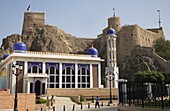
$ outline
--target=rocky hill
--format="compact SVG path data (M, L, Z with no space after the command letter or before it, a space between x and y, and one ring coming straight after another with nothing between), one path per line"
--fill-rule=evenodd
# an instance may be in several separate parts
M27 50L32 51L41 51L48 52L67 53L86 53L87 47L88 49L94 40L94 39L79 38L66 33L62 30L54 26L46 25L42 28L32 28L28 30L27 31L24 35L21 36L21 35L14 34L3 39L0 51L1 53L0 57L2 58L3 54L7 53L7 51L13 52L12 51L13 45L18 41L19 41L20 36L22 40L27 46Z

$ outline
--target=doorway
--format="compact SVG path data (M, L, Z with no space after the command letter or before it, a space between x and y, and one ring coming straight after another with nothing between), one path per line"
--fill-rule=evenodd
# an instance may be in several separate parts
M41 83L38 79L35 83L35 91L36 95L40 95Z

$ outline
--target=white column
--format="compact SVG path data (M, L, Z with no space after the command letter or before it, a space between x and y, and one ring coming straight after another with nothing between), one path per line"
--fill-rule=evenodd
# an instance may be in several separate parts
M59 88L62 88L62 63L60 61L59 66Z
M43 62L43 64L42 64L42 73L46 73L46 62ZM44 82L45 83L45 89L47 89L47 80L48 78L44 78L44 80L45 82ZM42 84L41 84L41 87L42 87ZM44 83L42 82L42 83ZM45 91L46 91L46 90ZM46 92L45 92L46 93Z
M23 83L23 93L26 93L26 87L25 83L26 85L25 75L27 74L28 68L28 61L26 61L25 60L24 65L23 69L24 67L24 73L23 71L24 75L23 78L24 76Z
M27 80L27 93L30 93L30 82L31 81Z
M93 71L92 64L90 64L90 88L93 88Z
M115 75L114 82L114 88L118 88L118 84L119 74L118 67L114 67L114 77Z
M9 83L10 83L9 79L8 79L10 77L10 72L11 72L10 70L6 70L7 72L6 73L5 81L7 82L4 85L2 84L3 82L2 81L4 81L3 79L4 79L4 77L2 77L2 76L0 77L1 80L0 80L0 88L5 88L8 89ZM12 65L11 66L8 65L9 67L12 67ZM8 69L8 67L6 66L6 69ZM0 72L2 71L2 67L1 67L1 71ZM2 87L3 86L3 87Z
M44 63L43 61L42 68L42 73L45 73L46 71L45 61Z
M113 44L113 46L114 50L113 48L114 56L114 67L117 67L117 58L116 53L117 55L116 50L116 38L114 36L113 41L114 46Z
M10 92L13 94L15 93L15 86L16 86L16 77L11 70L11 75L10 76L11 76L11 80L10 80L11 82L10 82ZM17 62L15 60L12 61L13 62L12 65L13 65L14 62ZM16 73L16 71L14 73ZM12 68L12 66L11 67ZM11 69L12 70L12 69Z
M109 35L107 38L107 68L109 66L110 60L110 54L109 51L110 53L110 49L109 45L110 47L109 39Z
M75 63L75 88L78 88L78 65L79 64Z
M100 89L101 85L101 64L99 62L98 67L98 86Z
M46 77L45 84L45 89L47 89L47 79ZM47 94L47 90L45 90L45 94Z
M114 54L113 49L113 40L111 36L110 39L110 45L111 43L110 48L110 66L113 67L113 59L114 61L113 52Z

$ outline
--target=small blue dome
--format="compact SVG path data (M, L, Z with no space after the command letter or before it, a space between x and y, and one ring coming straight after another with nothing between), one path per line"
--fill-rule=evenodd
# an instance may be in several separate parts
M26 47L25 43L21 42L18 42L14 44L13 49L13 50L19 52L17 51L24 52L26 51Z
M2 59L4 60L11 54L5 54Z
M93 57L97 57L98 55L98 50L96 48L92 47L87 50L87 54L91 55Z
M113 28L111 28L107 31L107 35L110 36L115 36L116 32Z

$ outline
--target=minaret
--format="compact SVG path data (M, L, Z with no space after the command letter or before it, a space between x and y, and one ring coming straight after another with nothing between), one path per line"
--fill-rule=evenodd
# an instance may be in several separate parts
M110 87L111 84L111 87L118 88L118 82L117 84L118 76L118 70L117 63L117 59L116 54L117 56L116 51L116 36L117 38L116 34L115 36L116 32L113 28L110 28L107 32L107 61L106 74L105 72L106 76L106 81L107 79L106 86L109 87ZM111 83L108 82L110 81Z

